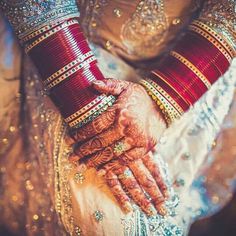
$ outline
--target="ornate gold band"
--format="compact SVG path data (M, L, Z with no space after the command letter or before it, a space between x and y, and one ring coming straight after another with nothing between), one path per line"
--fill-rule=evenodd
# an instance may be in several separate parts
M91 107L95 106L95 105L106 97L106 96L107 95L103 94L99 96L94 100L81 109L70 116L64 119L67 123L73 120L84 113L88 111Z
M198 27L194 26L195 25L190 25L189 28L190 30L199 34L204 37L204 38L210 42L224 55L226 59L230 62L232 61L231 55L225 50L221 43L220 43L213 37L208 33L207 33L203 30Z
M74 19L67 21L51 30L47 32L32 43L25 47L25 52L27 53L31 50L37 45L39 44L46 39L54 34L67 27L71 25L78 24L78 20Z
M231 46L231 44L227 39L226 37L222 37L222 36L207 25L202 22L198 20L196 20L192 22L192 26L193 25L205 30L206 31L218 40L227 50L230 53L231 57L232 58L233 58L235 54L233 46Z

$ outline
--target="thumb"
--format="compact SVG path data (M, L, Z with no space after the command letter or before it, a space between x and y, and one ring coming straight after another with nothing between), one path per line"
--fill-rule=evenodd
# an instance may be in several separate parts
M129 83L126 81L119 80L113 79L108 79L101 81L102 80L97 80L93 82L93 87L98 91L102 93L104 93L114 95L120 95L120 93L128 87Z

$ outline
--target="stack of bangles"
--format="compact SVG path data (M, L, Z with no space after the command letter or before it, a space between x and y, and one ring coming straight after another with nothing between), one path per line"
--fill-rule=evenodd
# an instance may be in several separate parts
M81 30L77 19L73 18L45 26L29 33L20 39L24 47L26 52L32 59L42 77L42 81L45 89L52 100L58 108L67 124L72 128L78 128L91 121L103 112L115 102L115 97L97 93L92 89L91 85L94 80L105 80L101 72L97 66L97 61L89 47L87 42Z
M140 84L145 87L147 91L160 108L167 123L169 125L176 119L180 117L186 111L206 92L217 79L226 72L229 67L232 60L236 54L235 45L232 45L228 40L217 33L206 24L200 21L196 20L189 27L184 37L169 54L160 66L156 69L152 71L150 77L146 80L141 80Z

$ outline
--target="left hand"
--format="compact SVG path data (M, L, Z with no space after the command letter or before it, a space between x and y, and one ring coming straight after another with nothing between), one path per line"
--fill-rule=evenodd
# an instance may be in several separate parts
M127 206L129 197L123 192L122 187L128 191L132 199L149 215L152 203L153 203L158 212L164 214L165 210L163 204L164 200L168 195L166 186L162 178L158 167L147 153L152 150L157 143L158 139L166 127L166 125L157 106L149 96L146 91L141 85L124 81L114 80L109 79L105 81L97 83L93 86L100 92L118 96L116 103L96 119L90 123L74 132L71 137L70 142L72 145L78 142L75 146L74 153L70 157L70 161L74 162L79 161L85 162L87 167L93 167L105 170L105 178L114 195L122 206ZM120 179L124 172L131 172L128 178ZM152 200L147 199L142 189L148 193ZM109 181L111 177L117 180ZM117 195L117 189L120 189Z
M77 143L74 150L74 154L70 155L70 160L73 161L83 160L88 157L86 164L90 167L97 167L108 162L114 158L121 157L123 161L130 162L139 159L155 147L159 138L166 127L166 124L158 107L149 96L144 88L138 84L120 80L109 79L104 81L100 81L94 84L94 88L102 93L111 94L118 97L116 103L92 122L79 129L75 130L67 140L68 143L72 145Z

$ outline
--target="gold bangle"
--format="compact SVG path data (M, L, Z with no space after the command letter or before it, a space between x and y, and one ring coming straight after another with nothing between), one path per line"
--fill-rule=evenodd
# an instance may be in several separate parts
M164 116L168 125L174 121L176 119L180 118L181 116L180 114L170 102L160 93L150 84L146 81L145 80L141 80L140 83L142 85L145 87L148 93L155 102L156 102Z
M109 96L104 98L101 103L100 103L90 110L81 116L77 117L76 119L71 122L69 122L69 126L72 127L76 126L77 124L82 122L91 116L96 112L103 108L105 106L111 101L112 101L114 97L111 95Z
M41 34L45 33L45 32L50 30L54 27L57 26L63 22L60 21L58 22L52 23L48 25L44 26L41 28L30 33L21 39L21 43L22 41L23 43L28 41L36 37Z
M208 33L204 31L198 27L194 26L195 25L190 25L189 28L190 30L199 34L204 37L207 41L211 42L211 44L215 46L226 58L230 63L232 59L230 55L219 42Z
M231 44L227 39L226 37L222 37L222 36L207 25L202 22L198 20L196 20L192 22L192 26L193 25L205 30L219 41L219 43L221 43L228 51L231 56L231 58L234 58L234 54L235 54L233 46L231 46Z
M151 73L158 77L160 79L165 83L174 91L175 91L176 95L177 93L178 95L184 102L190 106L191 106L193 105L180 94L179 93L171 84L167 81L166 80L160 73L159 71L155 70L156 71L152 71Z
M50 90L51 89L57 85L64 81L72 75L81 69L87 66L89 66L89 62L90 63L96 60L95 56L94 56L92 57L91 57L82 63L74 67L70 70L66 72L66 73L54 80L50 83L46 85L46 83L44 83L44 84L46 88L46 89ZM93 77L89 79L91 80L95 80L95 79L94 75ZM87 78L89 78L88 76Z
M156 83L150 79L145 80L150 84L161 94L170 102L181 115L184 114L184 111L180 106L166 91L160 86Z
M70 69L77 64L82 62L89 57L93 55L93 52L91 51L87 53L81 56L80 56L73 61L66 65L62 68L53 74L45 80L43 82L45 85L50 82L54 79L60 76L65 72Z
M211 84L208 80L197 67L196 67L187 59L175 51L171 51L170 54L172 56L179 60L180 62L190 69L193 73L197 75L198 77L204 84L209 90L211 86Z
M78 111L74 113L68 117L64 119L67 123L73 120L84 113L88 111L91 107L95 106L98 102L104 99L106 95L105 94L101 94L103 95L100 95L95 99L91 102Z
M78 20L74 19L71 20L66 22L64 22L64 23L49 31L43 35L39 37L39 38L32 43L30 45L26 46L25 51L27 53L35 47L36 45L40 44L40 43L54 34L67 27L75 24L78 24Z

